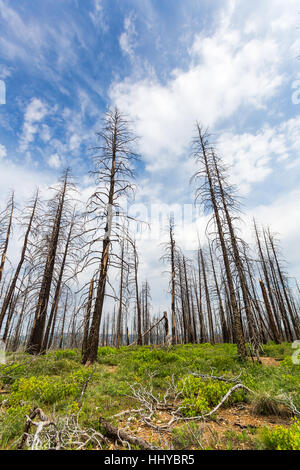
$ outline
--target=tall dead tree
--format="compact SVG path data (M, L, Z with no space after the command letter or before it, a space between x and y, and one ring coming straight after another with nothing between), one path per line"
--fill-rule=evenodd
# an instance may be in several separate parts
M55 264L63 215L67 194L69 187L69 170L66 170L63 177L61 185L57 192L54 200L55 206L54 220L53 221L48 243L47 256L44 269L42 281L41 285L31 333L27 344L26 351L31 354L39 354L42 349L45 324L46 320L48 303L52 284Z
M174 231L174 219L170 216L169 223L169 229L168 227L169 235L169 242L164 244L165 253L162 258L163 262L168 262L170 266L170 280L171 302L171 322L172 340L172 344L175 345L176 343L176 310L175 306L176 286L176 247Z
M134 273L135 295L136 308L137 320L137 343L140 347L142 344L142 328L141 307L139 291L138 272L138 262L139 264L136 242L134 242L133 245L134 267Z
M94 279L92 278L90 282L88 298L86 312L84 318L83 338L82 347L82 355L84 355L86 351L88 338L89 328L91 315L93 298L94 288Z
M70 247L71 243L72 237L75 221L75 216L73 215L70 225L65 246L58 277L57 281L53 300L46 329L43 340L42 352L46 352L48 346L49 334L53 323L53 329L55 326L55 319L56 315L55 314L57 311L61 293L63 281L63 277L65 270Z
M1 243L1 252L0 273L0 284L3 276L4 269L7 253L11 232L12 228L12 224L15 205L14 198L14 193L13 191L10 198L5 211L1 215L1 231L0 233L4 231L5 235L4 236L3 243Z
M201 261L203 278L204 286L206 301L207 311L209 330L209 335L211 344L215 343L214 327L213 320L213 316L211 303L210 294L210 290L208 285L206 264L204 258L203 251L200 247L199 252L200 250L200 257Z
M282 330L279 318L276 307L273 293L271 287L271 281L270 276L268 270L268 262L265 258L262 247L257 225L254 219L253 223L254 225L254 229L256 240L256 245L258 249L259 259L262 269L264 280L264 288L266 284L267 291L266 293L262 292L269 321L274 336L274 340L280 342L284 339Z
M29 237L32 227L35 215L38 202L38 191L37 191L31 208L30 209L30 214L26 232L24 237L23 246L20 258L8 290L3 302L0 314L0 331L1 329L3 320L11 300L13 296L20 273L25 260L26 253L28 242Z
M119 299L119 304L117 320L116 344L117 348L119 348L121 344L121 328L123 316L123 302L124 280L124 272L125 268L124 263L124 255L125 251L124 244L124 239L121 243L121 247L120 262L121 263L120 270L120 278Z
M300 329L299 322L296 318L293 311L290 300L288 290L288 282L283 272L283 270L280 264L274 239L274 237L271 233L269 228L266 235L265 233L265 237L268 237L268 241L270 245L275 263L276 268L278 277L280 282L287 311L288 311L290 318L294 331L294 335L292 339L296 339L296 338L300 337Z
M232 213L238 211L239 207L237 200L234 193L234 189L228 182L225 166L222 163L221 159L217 157L215 152L212 148L211 152L221 201L223 210L225 215L226 224L229 232L231 250L233 254L233 258L238 274L245 310L250 332L250 340L251 344L254 349L254 353L260 362L259 351L261 339L257 328L255 322L250 300L248 286L239 246L239 242L233 222L235 218Z
M99 341L99 334L104 302L108 270L110 260L112 239L117 236L120 224L114 224L116 213L120 216L119 199L128 195L133 189L132 179L134 178L134 172L133 165L139 157L132 148L137 139L130 130L128 120L116 108L106 113L102 131L98 134L101 140L101 145L95 149L101 152L94 157L95 169L92 173L96 178L97 188L90 200L89 209L91 215L96 214L94 218L101 225L97 227L98 231L104 228L104 234L102 238L102 248L96 292L96 298L86 351L82 358L82 362L87 365L91 364L96 361Z
M216 173L216 167L214 159L214 154L211 150L211 146L209 142L207 133L197 123L197 133L193 142L193 155L199 167L191 180L201 183L196 190L196 201L201 201L205 209L213 213L213 217L217 230L218 241L221 248L228 287L233 315L235 335L239 356L244 359L247 354L240 312L238 306L230 260L230 253L225 239L224 216L222 204L222 197L220 193L219 179Z
M223 303L220 290L219 283L216 272L212 251L211 244L209 244L210 257L211 261L212 270L215 284L215 287L217 295L219 307L219 311L221 324L221 328L223 340L224 344L229 342L229 337L227 325Z

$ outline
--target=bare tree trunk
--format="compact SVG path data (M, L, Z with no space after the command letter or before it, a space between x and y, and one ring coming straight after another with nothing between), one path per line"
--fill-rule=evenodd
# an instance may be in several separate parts
M121 263L120 284L120 291L119 306L117 322L117 339L116 343L117 349L119 349L121 341L121 327L123 308L123 291L124 263L124 241L122 241L121 248Z
M210 340L211 344L215 344L214 327L213 322L211 305L209 291L207 280L206 268L202 249L200 247L200 253L202 268L203 277L204 285L206 300L208 319L209 328Z
M55 218L50 239L47 258L45 267L40 291L32 329L27 345L26 351L31 354L39 354L42 349L43 338L49 299L53 276L56 256L63 212L68 183L69 170L66 170L63 183L63 187L61 191Z
M211 168L213 162L209 162L208 149L208 144L205 139L206 139L199 125L197 125L199 141L202 155L201 155L208 182L208 189L217 227L220 244L221 246L226 275L234 321L235 338L237 343L238 353L241 358L245 358L247 356L244 336L240 314L237 303L232 275L230 266L229 257L225 241L219 206L217 202L214 183L212 179ZM199 154L197 154L198 158Z
M10 213L8 225L4 247L1 257L0 270L0 282L1 284L5 264L6 258L9 242L12 227L12 223L14 210L14 193L12 193L11 198L9 203L10 209Z
M211 246L209 245L210 254L211 262L213 273L216 289L218 299L220 316L223 341L225 343L229 342L229 336L228 331L223 304L220 291L216 273L212 254Z
M48 345L48 340L52 323L53 321L53 329L55 326L55 321L54 317L57 310L60 297L63 278L63 274L64 274L67 257L71 239L73 227L74 227L74 218L71 223L65 247L63 258L57 283L53 301L50 313L46 330L43 341L42 352L46 352Z
M170 244L171 266L171 313L172 317L171 321L172 329L172 345L176 345L176 325L175 302L175 248L174 231L174 227L172 222L170 219L170 230L169 228L170 236Z
M35 198L31 214L26 233L24 239L23 246L20 259L14 275L12 280L8 291L3 302L0 315L0 329L1 331L2 323L4 318L11 299L14 293L17 281L18 281L19 275L24 262L28 243L29 234L30 234L35 213L38 200L38 193L37 191ZM12 214L11 212L10 225L11 227ZM13 211L13 205L12 208ZM10 227L9 230L10 233ZM7 242L8 245L8 239ZM1 276L0 279L1 282ZM0 272L1 274L1 269Z
M88 337L90 321L92 305L94 288L94 279L92 278L90 282L89 294L88 299L87 308L84 320L83 343L82 341L82 354L83 356L86 352Z
M61 331L60 334L59 345L59 349L61 349L63 348L64 330L66 315L68 303L68 295L66 298L64 310L62 321ZM51 344L51 342L49 346L50 348Z
M140 298L139 294L138 273L138 257L137 252L136 245L134 242L133 246L134 252L134 269L135 291L136 304L137 320L137 337L138 335L137 343L140 347L142 344L142 328L141 309Z

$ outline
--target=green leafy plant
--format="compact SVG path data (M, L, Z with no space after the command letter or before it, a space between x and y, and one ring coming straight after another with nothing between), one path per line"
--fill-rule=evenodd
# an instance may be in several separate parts
M264 428L261 433L261 437L266 449L271 450L300 450L300 420L295 418L291 428L286 428L282 426L277 426L272 429Z
M193 417L211 411L221 400L232 387L232 384L226 383L222 381L215 381L210 379L206 380L190 375L181 380L178 385L181 390L182 394L185 398L182 404L184 406L183 411L185 415ZM244 400L244 392L239 391L232 395L227 402L227 404Z

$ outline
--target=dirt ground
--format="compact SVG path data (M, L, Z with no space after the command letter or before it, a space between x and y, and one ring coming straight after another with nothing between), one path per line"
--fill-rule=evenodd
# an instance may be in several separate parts
M228 408L220 408L215 419L197 423L199 442L203 448L225 449L227 436L229 431L235 434L244 432L244 436L249 433L249 439L257 431L265 427L271 428L277 425L288 426L291 424L291 417L282 410L282 415L259 416L254 413L252 404L239 404ZM119 422L118 427L124 429L128 432L141 438L148 442L152 442L159 447L172 448L172 436L171 432L175 428L179 429L187 423L182 422L172 425L169 432L152 429L140 420L132 416ZM165 412L156 412L156 419L151 420L156 427L164 427L171 420L172 416ZM281 360L271 357L260 357L264 366L279 366ZM251 438L248 442L236 442L237 448L242 450L251 448ZM115 372L116 367L112 366L105 366L111 372ZM117 448L112 444L112 449Z
M224 449L226 445L226 435L228 432L249 434L249 438L258 430L265 426L271 428L277 425L289 426L291 423L291 419L288 415L284 416L256 416L253 411L253 406L249 404L240 404L232 407L219 410L215 420L208 420L204 422L197 422L199 441L204 448ZM132 417L118 422L118 427L124 429L128 432L141 438L148 442L152 442L159 447L163 446L168 448L172 448L172 436L171 432L159 432L154 429L152 429L141 421ZM156 427L162 427L170 421L171 417L168 413L162 412L157 412L156 419L151 420ZM238 449L249 449L249 443L245 442L237 442ZM176 427L178 429L187 423L181 422L171 426L170 431Z

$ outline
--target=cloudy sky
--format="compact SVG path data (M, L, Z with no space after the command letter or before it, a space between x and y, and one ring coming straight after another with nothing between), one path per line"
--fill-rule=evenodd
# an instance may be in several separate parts
M105 107L116 104L135 121L135 130L140 137L139 150L143 158L137 177L139 188L135 202L142 208L163 204L185 209L188 215L193 201L193 191L188 182L195 168L190 158L190 145L196 119L210 128L219 151L230 166L233 182L237 184L244 199L245 220L250 220L253 215L280 235L291 274L300 277L300 254L299 250L300 220L299 210L300 188L300 62L297 57L300 53L300 6L297 0L145 0L29 0L0 0L0 139L0 198L4 201L10 188L15 188L19 202L30 196L38 183L43 187L53 182L67 164L77 176L84 192L89 192L90 147L96 144L95 132L99 130ZM161 239L142 241L142 271L152 284L154 303L157 307L165 308L162 292L166 289L167 280L162 282ZM177 239L192 250L196 232L187 215L185 226L178 224ZM246 223L245 236L249 238L252 232ZM6 103L2 98L4 85L6 89Z

